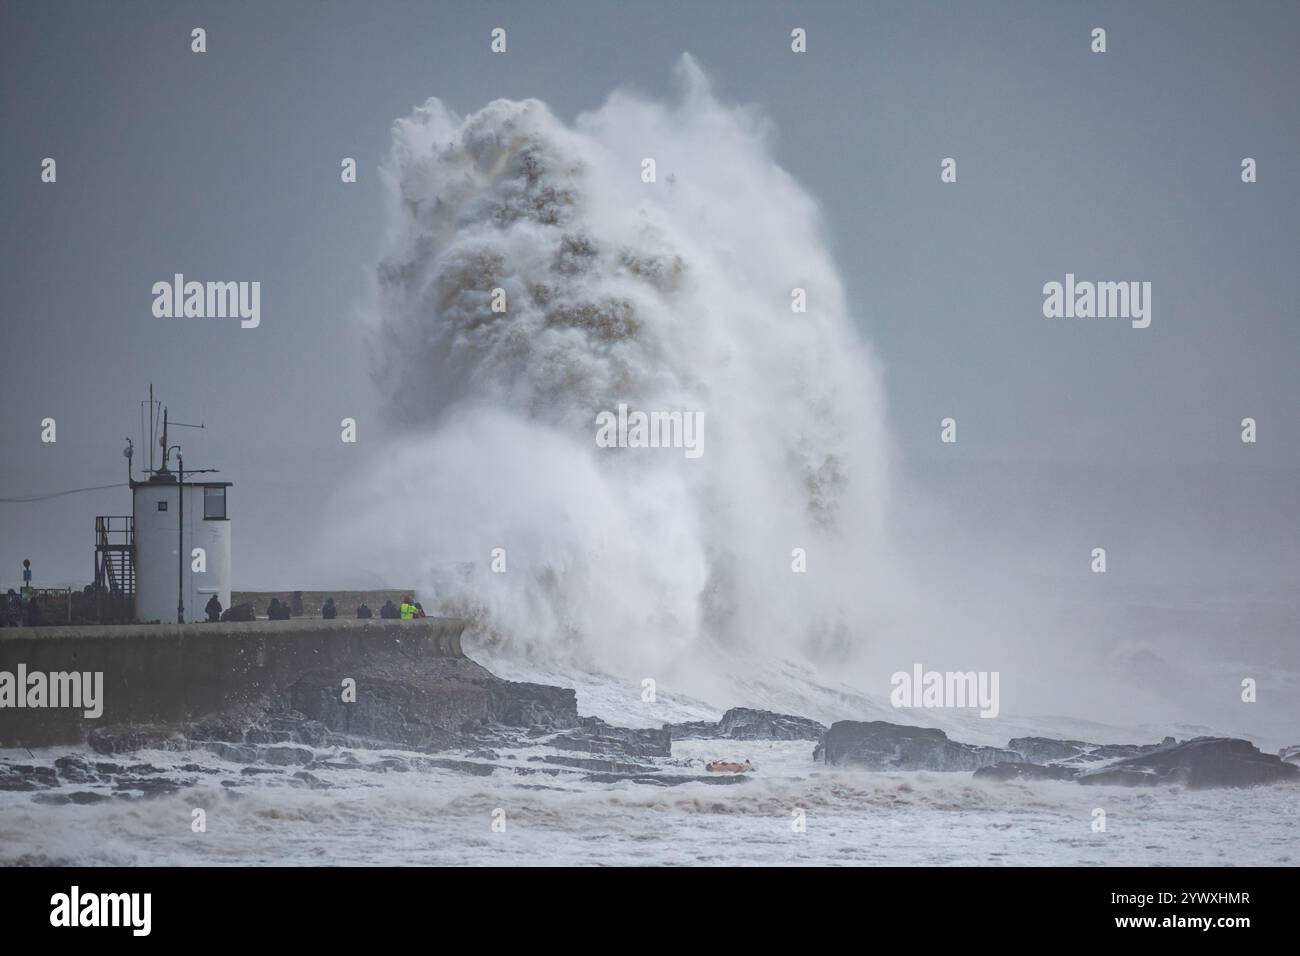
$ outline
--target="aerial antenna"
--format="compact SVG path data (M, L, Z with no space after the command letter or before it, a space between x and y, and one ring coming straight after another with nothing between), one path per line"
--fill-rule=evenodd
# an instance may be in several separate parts
M160 473L168 473L168 465L170 448L179 446L169 446L168 437L169 427L185 427L201 429L206 428L204 423L195 424L179 422L169 423L168 409L163 407L163 423L162 436L159 443L163 450L163 459Z
M158 407L161 403L155 400L152 382L149 387L149 397L147 402L141 402L141 440L149 449L149 461L144 473L151 475L155 472L155 449L157 441ZM146 404L148 409L147 421L145 414Z

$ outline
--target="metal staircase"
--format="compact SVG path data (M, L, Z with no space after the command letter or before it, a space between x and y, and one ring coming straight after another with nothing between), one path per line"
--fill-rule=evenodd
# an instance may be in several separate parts
M97 516L95 526L96 539L95 552L95 590L97 594L105 594L123 598L134 598L136 579L134 553L133 516Z

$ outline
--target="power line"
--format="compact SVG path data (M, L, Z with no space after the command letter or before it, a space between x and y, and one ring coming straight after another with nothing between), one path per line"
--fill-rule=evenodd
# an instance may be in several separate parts
M0 498L0 503L26 503L50 499L85 492L127 487L129 483L112 484L67 490L54 493L47 494L6 498Z

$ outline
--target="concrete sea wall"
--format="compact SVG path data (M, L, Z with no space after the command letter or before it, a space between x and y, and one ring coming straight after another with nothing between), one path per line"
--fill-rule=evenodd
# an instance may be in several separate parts
M0 677L18 674L20 663L27 673L102 673L102 715L88 719L80 708L0 706L0 748L81 743L94 727L118 724L175 723L234 708L290 686L305 673L327 670L364 672L372 660L464 659L460 639L467 622L457 619L431 618L416 621L303 619L241 623L169 625L119 625L0 629Z

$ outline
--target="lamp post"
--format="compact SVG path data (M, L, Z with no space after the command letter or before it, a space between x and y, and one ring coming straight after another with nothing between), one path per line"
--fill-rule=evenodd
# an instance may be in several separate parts
M165 448L164 462L172 449L177 450L178 464L178 590L177 619L178 624L184 624L184 560L183 519L184 477L183 456L179 444Z
M178 459L178 586L178 595L177 620L179 625L184 623L184 569L183 524L184 474L183 456L179 447L177 445Z

